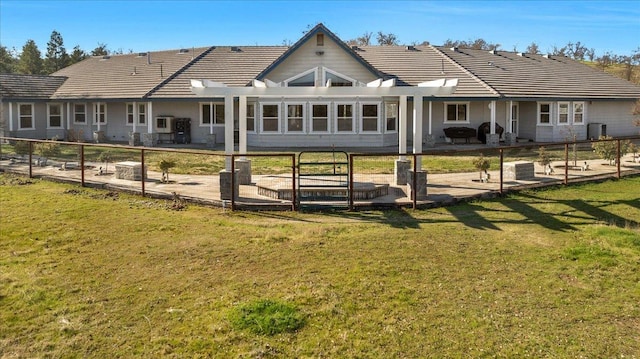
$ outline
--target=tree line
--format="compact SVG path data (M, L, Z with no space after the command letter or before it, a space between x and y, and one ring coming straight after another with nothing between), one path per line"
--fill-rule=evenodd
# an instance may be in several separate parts
M0 45L0 73L41 74L51 74L63 68L81 61L90 56L99 56L124 53L121 49L116 51L110 51L105 43L98 43L98 46L89 52L82 50L79 46L75 46L70 53L66 50L62 36L59 32L53 30L50 37L44 57L34 40L27 40L19 54L15 49L11 50L4 46ZM565 56L578 61L587 62L603 71L610 72L629 81L640 83L640 47L633 51L631 55L618 55L608 52L598 56L595 51L579 41L566 43L563 47L554 46L548 53L555 56ZM399 39L395 34L378 31L377 33L367 32L358 37L345 41L350 46L366 46L373 45L374 40L377 45L384 46L399 45ZM444 42L443 46L484 50L500 50L501 46L499 43L492 43L480 38L465 41L448 39ZM537 43L533 42L526 47L524 52L534 54L543 54ZM415 42L411 45L428 45L427 40L420 43ZM517 52L515 46L513 51Z

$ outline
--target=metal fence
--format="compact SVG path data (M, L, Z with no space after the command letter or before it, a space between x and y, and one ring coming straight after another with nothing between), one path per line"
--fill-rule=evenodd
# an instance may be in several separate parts
M497 196L512 190L611 178L640 173L640 136L628 138L541 144L533 143L496 147L461 145L446 145L417 154L405 153L349 153L342 151L305 151L297 153L277 153L267 152L227 155L211 150L188 148L137 147L109 144L54 141L0 137L0 171L20 173L28 176L78 183L82 186L95 187L136 193L144 196L173 199L178 198L198 203L236 209L267 209L294 210L321 207L356 209L361 208L406 207L416 208L429 207L470 199Z

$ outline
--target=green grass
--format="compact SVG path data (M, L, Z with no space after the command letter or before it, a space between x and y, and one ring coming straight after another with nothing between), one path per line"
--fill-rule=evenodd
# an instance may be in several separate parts
M0 174L0 357L328 357L332 358L429 357L640 357L640 228L640 177L522 193L501 199L421 211L383 211L304 213L278 212L233 212L190 205L178 212L167 202ZM304 316L304 325L292 332L264 335L236 327L231 319L238 308L271 300L292 305Z

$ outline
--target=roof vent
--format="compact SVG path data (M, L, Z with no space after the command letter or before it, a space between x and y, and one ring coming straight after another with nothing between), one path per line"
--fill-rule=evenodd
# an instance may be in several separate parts
M416 50L415 46L411 45L407 45L409 46L406 46L406 50L409 51L414 51Z
M517 56L523 57L527 57L526 54L527 53L519 52L518 51Z
M187 49L183 49L185 48L179 50L179 54L184 54L189 52L189 50Z
M361 49L356 45L352 45L351 48L353 51L357 51Z
M103 56L102 56L101 60L107 60L111 58L111 56L109 55L105 55Z
M543 57L549 59L551 58L551 55L549 54L544 54Z
M451 47L450 50L455 52L459 52L459 48L457 47Z
M137 55L137 57L142 57L147 56L147 53L145 52L139 52Z
M238 47L235 46L231 47L231 52L242 52L242 50Z
M495 55L497 54L497 50L493 49L494 50L490 50L489 53Z

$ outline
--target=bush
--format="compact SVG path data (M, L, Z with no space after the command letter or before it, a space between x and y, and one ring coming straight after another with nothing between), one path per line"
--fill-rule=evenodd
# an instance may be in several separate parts
M541 166L545 167L551 163L551 157L544 146L541 146L538 151L538 162Z
M237 307L230 313L229 318L232 325L236 328L242 330L246 329L255 334L264 335L273 335L285 332L294 332L303 326L305 322L304 315L293 305L278 301L267 299L262 299Z
M614 137L606 136L600 136L598 142L592 143L592 148L596 154L609 162L609 165L612 165L616 159L617 155L617 141L611 141ZM620 156L622 157L628 153L631 142L627 140L625 141L620 141ZM603 141L608 140L610 141Z
M162 172L162 182L168 182L169 180L169 175L168 177L169 171L170 169L176 166L176 162L168 159L161 159L158 165Z
M485 158L483 154L481 153L479 157L478 157L473 160L473 164L478 171L480 172L480 180L482 180L482 173L489 169L490 167L490 163L489 159Z
M22 157L29 154L29 142L25 141L17 141L14 145L14 150L16 154L22 156Z

